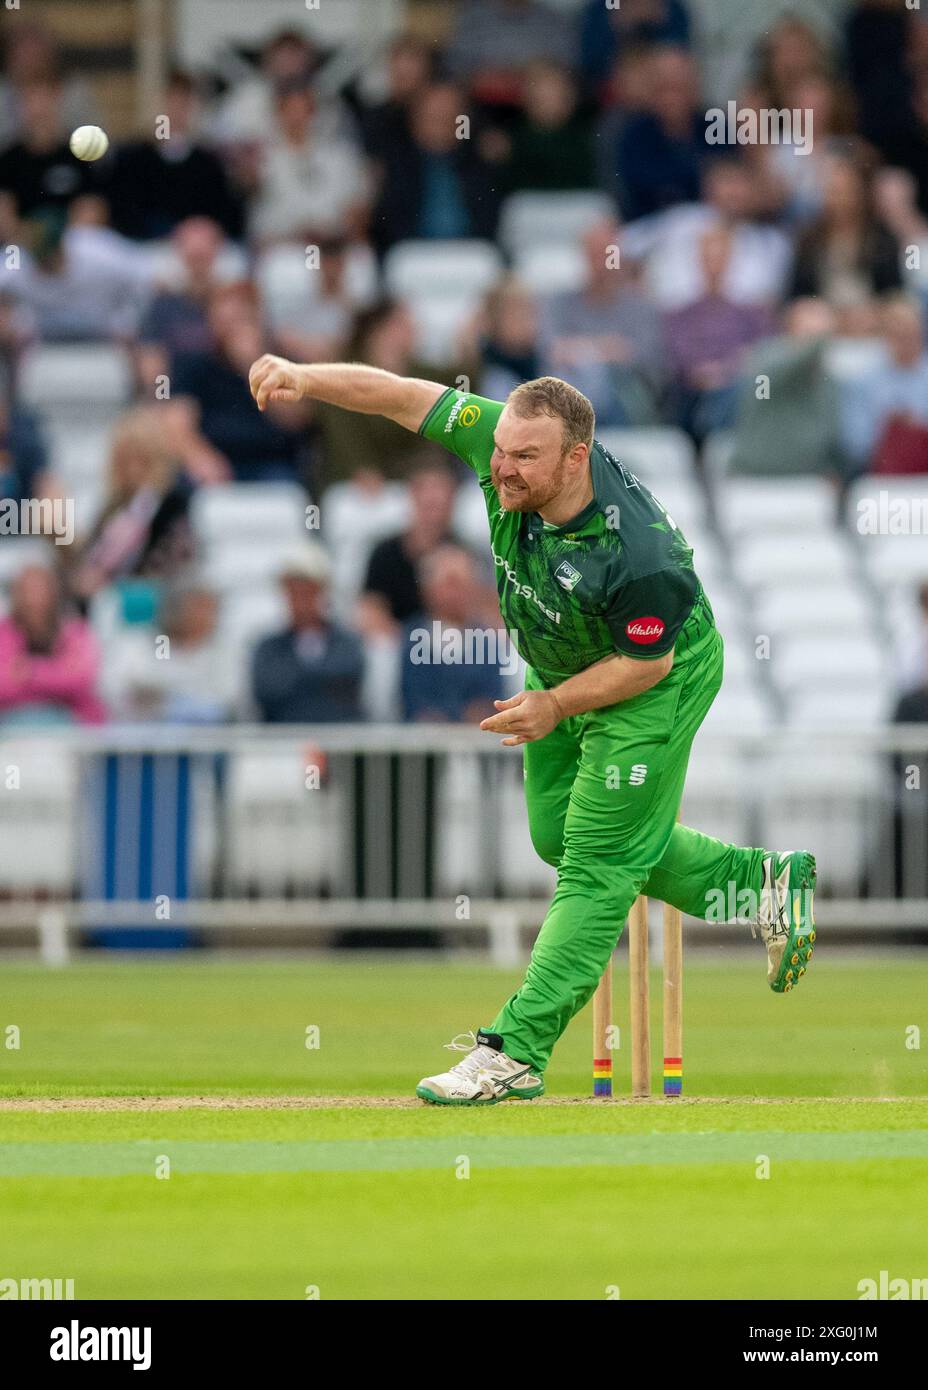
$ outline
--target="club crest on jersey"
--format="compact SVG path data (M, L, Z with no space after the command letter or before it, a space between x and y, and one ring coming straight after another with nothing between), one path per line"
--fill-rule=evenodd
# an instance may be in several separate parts
M633 642L643 645L649 645L658 641L664 632L666 626L662 620L654 616L646 616L630 621L626 627L626 634Z
M562 587L571 593L583 576L574 568L569 562L563 561L558 567L555 573L555 578Z

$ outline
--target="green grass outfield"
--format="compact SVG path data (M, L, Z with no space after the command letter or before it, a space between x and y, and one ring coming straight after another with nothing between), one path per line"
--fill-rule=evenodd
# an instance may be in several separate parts
M77 1297L301 1299L314 1287L322 1298L610 1298L855 1298L862 1278L928 1278L928 960L918 955L820 958L794 995L777 999L764 986L762 960L721 951L686 962L684 1102L516 1104L464 1111L403 1104L419 1076L454 1059L439 1046L456 1031L486 1022L519 973L444 961L408 965L380 959L87 961L57 972L21 963L4 966L0 990L0 1044L20 1029L20 1047L0 1049L0 1187L0 1278L74 1278ZM590 1020L586 1010L561 1042L547 1080L552 1098L589 1094ZM656 1082L659 1069L660 978L652 980ZM619 1052L617 1094L627 1090L627 1055ZM142 1110L129 1097L174 1097ZM319 1028L319 1048L306 1048L306 1027ZM925 1049L909 1047L915 1027L925 1036ZM615 995L625 1018L622 971Z

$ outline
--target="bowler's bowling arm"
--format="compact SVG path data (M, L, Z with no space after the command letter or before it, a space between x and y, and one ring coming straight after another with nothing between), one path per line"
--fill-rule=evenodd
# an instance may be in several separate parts
M250 382L253 394L262 408L275 392L294 393L294 398L309 398L360 413L381 415L416 433L426 415L447 388L441 384L416 378L403 377L388 371L358 363L299 364L267 354L257 361L251 369Z

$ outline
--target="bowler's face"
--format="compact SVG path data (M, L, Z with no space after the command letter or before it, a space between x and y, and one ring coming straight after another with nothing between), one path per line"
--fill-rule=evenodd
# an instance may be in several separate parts
M524 418L517 415L506 406L500 416L494 434L494 449L491 459L491 477L503 509L521 512L536 511L551 502L563 489L566 469L563 445L564 422L559 418L547 415Z

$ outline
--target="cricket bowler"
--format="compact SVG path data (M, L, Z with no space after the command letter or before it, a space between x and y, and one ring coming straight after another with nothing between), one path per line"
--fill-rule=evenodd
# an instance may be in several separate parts
M534 848L557 872L557 887L534 947L524 981L487 1027L447 1046L467 1054L447 1071L422 1079L415 1091L423 1100L440 1105L480 1105L541 1096L551 1051L575 1014L591 999L636 897L644 893L703 920L719 891L757 904L756 920L767 949L767 980L772 991L788 993L804 973L813 952L815 861L809 852L778 852L725 844L677 822L691 744L722 683L724 646L686 541L671 517L643 484L594 439L594 411L588 399L564 380L548 376L521 384L502 402L359 364L300 365L266 354L251 367L250 385L258 407L310 397L349 410L382 415L452 451L475 471L486 501L502 617L528 667L524 691L502 702L480 728L523 750L526 804Z

